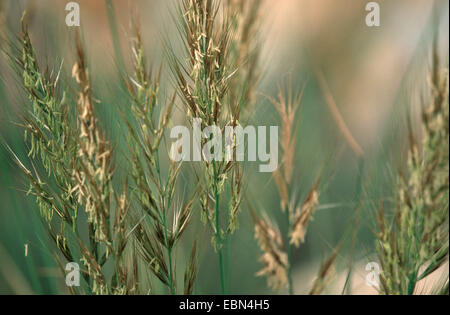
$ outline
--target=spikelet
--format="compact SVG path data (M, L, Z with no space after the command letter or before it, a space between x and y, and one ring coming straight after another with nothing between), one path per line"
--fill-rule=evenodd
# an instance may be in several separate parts
M219 124L222 115L226 110L225 97L229 87L229 82L234 72L227 64L229 51L230 37L226 24L218 26L218 2L213 0L183 0L181 6L182 21L178 25L185 43L188 61L186 65L173 56L172 69L180 91L189 114L193 118L201 118L205 125ZM223 19L221 22L226 23Z
M304 243L308 224L312 219L313 215L317 208L319 201L319 196L317 188L317 185L313 185L306 198L301 206L297 208L294 218L292 231L290 235L290 243L295 245L296 247L300 247L300 243Z
M289 80L288 89L289 97L286 99L283 94L284 90L283 85L279 85L278 100L270 98L271 103L277 111L281 119L281 124L280 145L282 150L283 158L282 164L280 166L274 173L274 177L280 196L282 211L285 211L289 203L289 189L292 179L293 174L294 158L296 146L295 123L295 118L299 107L300 101L302 97L302 93L298 93L292 97L292 82Z
M288 281L287 273L288 261L287 255L284 249L283 239L282 238L279 229L275 227L267 217L259 218L252 210L252 215L255 225L255 238L258 242L260 248L263 253L259 260L265 267L257 273L257 276L267 276L268 286L276 290L279 290L287 287Z

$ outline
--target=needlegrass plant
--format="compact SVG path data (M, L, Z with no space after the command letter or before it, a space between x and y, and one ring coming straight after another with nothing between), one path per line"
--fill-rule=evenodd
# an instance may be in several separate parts
M383 144L377 147L357 132L356 121L365 115L343 107L343 88L332 75L333 65L318 62L324 54L299 54L305 61L294 66L288 79L282 79L290 57L276 59L278 41L271 39L270 26L293 25L276 19L274 12L295 6L261 0L183 0L172 3L151 1L153 12L165 11L173 28L161 29L157 40L148 34L145 10L124 19L117 8L119 1L103 1L104 21L99 18L98 28L105 24L108 43L94 43L89 40L92 25L82 20L82 27L64 29L64 39L56 31L47 42L45 29L56 30L43 23L44 35L36 29L36 21L48 16L35 6L19 7L11 1L0 1L0 145L0 211L0 293L124 295L163 294L341 294L375 293L393 295L424 294L449 294L448 280L449 212L449 113L448 62L435 39L429 60L419 55L417 63L427 64L428 76L408 73L421 88L411 90L407 79L397 92L406 110L390 115L397 128L376 136ZM265 127L269 125L279 128L276 149L277 169L265 175L250 162L237 159L241 143L236 134L216 147L216 134L205 131L214 126L221 137L228 128ZM171 131L180 124L193 133L192 161L176 161L170 157L182 149L175 146ZM350 63L340 63L344 57L333 53L327 60L339 63L339 82L349 83ZM367 285L367 266L379 265L378 285ZM99 4L82 2L83 10L98 10ZM218 148L223 159L206 158ZM71 273L79 271L80 285L69 285L78 279ZM410 100L421 98L419 110ZM315 45L312 35L303 45ZM200 134L195 134L195 122L200 122ZM301 50L291 42L287 50ZM246 133L245 144L252 138Z

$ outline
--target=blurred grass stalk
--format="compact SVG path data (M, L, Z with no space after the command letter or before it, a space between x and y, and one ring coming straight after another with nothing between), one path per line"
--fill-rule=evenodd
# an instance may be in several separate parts
M124 59L120 42L120 37L118 31L117 21L115 11L114 5L112 0L105 0L106 9L108 18L109 26L115 54L115 59L118 64L119 72L126 71Z

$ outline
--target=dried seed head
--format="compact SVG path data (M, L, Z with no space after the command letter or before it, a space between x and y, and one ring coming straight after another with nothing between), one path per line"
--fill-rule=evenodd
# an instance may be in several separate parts
M287 273L288 259L287 255L284 250L283 241L279 229L273 226L269 219L265 217L261 219L252 211L252 215L255 225L255 238L258 242L259 247L263 252L263 254L260 258L260 262L262 262L265 267L257 273L257 276L266 276L268 280L268 285L274 289L278 290L287 287L288 281Z
M290 96L286 99L283 94L285 89L282 84L279 88L278 100L271 98L269 99L277 111L281 119L281 127L280 142L283 155L283 162L280 166L274 173L274 178L281 198L281 209L285 211L289 203L289 186L290 186L293 174L294 158L296 146L295 125L294 127L296 114L302 97L302 92L292 96L292 83L291 78L287 84L287 89Z
M319 195L317 189L317 185L314 185L308 194L304 201L302 205L298 207L294 217L294 221L291 235L290 236L290 243L295 245L297 247L304 242L308 224L312 219L313 215L317 208L319 201Z

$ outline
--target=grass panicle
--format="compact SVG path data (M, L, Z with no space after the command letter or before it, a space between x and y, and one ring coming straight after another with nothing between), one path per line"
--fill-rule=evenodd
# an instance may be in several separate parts
M255 236L263 253L261 260L266 267L257 274L268 276L268 285L274 289L288 289L289 294L294 294L292 275L292 245L298 247L304 242L307 226L312 219L319 202L319 179L313 184L303 201L296 200L292 190L292 182L294 171L294 160L296 144L296 130L297 114L302 96L302 92L296 93L292 92L292 84L290 80L286 86L279 86L278 99L269 98L272 104L280 116L281 122L280 145L282 153L282 163L273 175L280 197L280 209L285 215L286 234L282 237L278 229L275 229L268 219L260 219L254 212L253 216L255 224ZM288 97L283 96L287 89Z
M178 58L172 53L170 47L168 53L173 74L186 111L191 119L202 119L202 127L216 125L223 131L226 126L237 126L242 101L246 102L250 99L242 99L243 95L250 95L255 87L247 88L240 86L245 76L244 71L239 68L244 58L250 54L242 45L247 45L243 34L237 34L239 25L232 24L232 18L228 14L233 13L236 18L238 11L221 10L220 1L210 0L184 0L179 7L177 25L180 36L183 40L184 58ZM242 199L242 185L243 173L237 161L217 161L213 160L204 164L204 170L200 172L207 176L197 176L204 183L200 198L203 222L208 223L213 233L212 243L219 256L219 263L222 293L226 292L227 271L223 251L229 237L237 228L237 217ZM231 198L229 209L223 207L226 188L229 184L231 192ZM206 143L207 139L202 139L202 145Z
M436 46L433 53L430 81L430 91L428 96L424 98L421 115L422 127L422 141L417 137L409 122L409 146L406 170L399 169L397 189L394 196L395 204L393 218L385 211L382 202L377 213L378 223L377 242L376 246L378 257L382 267L380 291L385 294L411 294L416 293L418 282L428 276L448 262L449 186L449 136L448 69L442 70ZM443 284L443 292L448 284L448 277L447 282Z
M150 265L153 272L168 288L171 294L176 294L176 277L174 263L173 250L186 229L192 217L194 206L195 193L190 200L183 204L177 202L178 197L176 187L181 168L181 163L170 162L167 178L163 176L162 167L160 159L161 141L170 118L175 100L175 93L165 106L159 99L161 74L161 68L155 75L149 70L145 56L140 28L136 24L135 31L135 38L132 45L134 76L125 82L129 93L134 121L125 120L128 127L130 163L132 167L132 176L136 187L135 199L138 203L141 210L140 217L144 214L150 220L140 220L134 223L139 227L135 230L139 248L146 264ZM187 268L189 276L187 291L192 293L196 273L195 260L194 254ZM145 222L149 222L150 227L144 227ZM159 110L160 116L156 116Z

